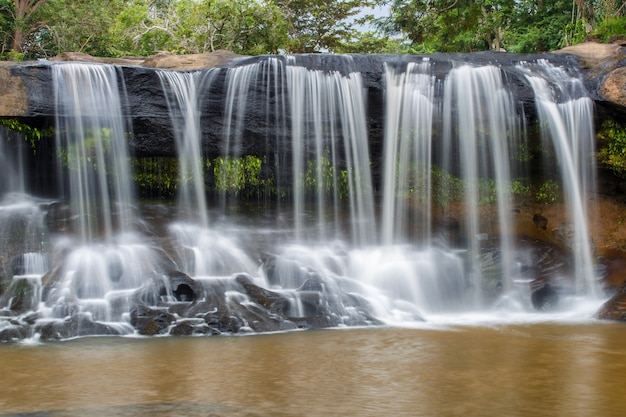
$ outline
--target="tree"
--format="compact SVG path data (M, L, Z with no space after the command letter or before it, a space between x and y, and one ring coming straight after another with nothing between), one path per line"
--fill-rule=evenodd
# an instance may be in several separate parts
M572 17L572 5L577 6L588 16L594 8L594 1L586 0L403 0L387 0L391 8L391 15L380 23L387 33L400 33L411 45L414 52L432 52L443 51L466 52L491 49L499 50L503 48L509 51L534 53L558 49L561 45L565 29Z
M134 51L141 55L151 54L162 49L177 53L199 53L225 49L242 54L274 53L285 46L287 39L287 26L279 9L271 3L263 4L256 0L178 0L157 4L147 1L134 2L119 15L113 33L124 53Z
M12 10L13 8L11 0L0 0L0 56L4 56L5 53L10 49L13 30L13 25Z
M357 15L365 7L373 3L367 0L272 0L274 4L283 10L284 16L289 26L289 33L290 41L287 52L298 53L306 53L332 51L341 46L343 42L353 37L354 33L350 19Z
M82 52L97 56L110 56L112 52L111 47L113 43L110 37L109 32L117 16L124 9L126 1L122 0L51 0L41 8L39 15L41 21L39 30L37 34L37 44L32 44L33 52L40 56L53 56L66 51Z
M516 3L509 26L506 42L506 49L513 52L536 53L559 49L562 45L563 31L570 22L572 9L572 0L555 0L551 1L533 0L522 0Z
M13 29L12 50L18 53L24 53L27 40L30 35L41 27L41 21L36 19L36 13L40 7L46 4L50 0L14 0L13 3L12 13Z

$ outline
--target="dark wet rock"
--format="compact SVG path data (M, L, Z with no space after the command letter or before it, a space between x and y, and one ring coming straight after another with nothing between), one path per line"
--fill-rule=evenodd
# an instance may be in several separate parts
M44 341L61 340L78 337L101 335L120 335L124 333L118 328L112 325L92 320L91 315L84 313L78 313L63 320L59 319L39 322L34 326L34 331L40 335L40 340Z
M534 308L541 311L549 311L554 309L558 306L559 300L559 293L553 285L547 283L538 288L532 290L531 297L531 301Z
M234 329L238 329L232 333L253 332L272 332L295 329L297 327L287 320L281 315L272 313L256 304L249 304L229 303L229 311L228 318L222 316L222 319L226 319L226 324ZM229 332L227 328L219 330Z
M177 301L186 302L192 302L199 298L202 293L202 287L192 278L180 271L174 271L167 274L168 275L172 294Z
M542 230L547 230L548 219L547 219L543 216L542 215L537 213L533 215L533 219L532 219L535 226Z
M208 324L201 319L197 320L181 320L177 321L175 325L171 327L169 334L173 336L183 336L206 335L218 335L221 333L215 329L210 327Z
M25 339L31 336L30 330L28 326L16 325L13 324L9 326L0 328L0 342L13 342Z
M130 323L140 335L154 335L167 333L168 328L175 320L175 316L167 312L160 309L151 308L146 306L141 305L133 308L130 312Z
M623 284L614 294L609 300L604 303L596 314L596 317L600 319L618 321L626 321L626 284Z
M235 281L243 287L250 300L272 313L276 313L283 314L289 307L289 301L280 294L276 292L265 289L254 284L251 278L245 274L236 275Z
M246 323L238 316L228 311L210 311L203 317L208 326L220 333L234 334L239 333L242 328L246 326Z
M32 281L26 278L21 278L19 279L14 279L4 295L0 300L1 305L8 305L9 309L17 314L21 314L32 310L36 310L39 298L36 286Z

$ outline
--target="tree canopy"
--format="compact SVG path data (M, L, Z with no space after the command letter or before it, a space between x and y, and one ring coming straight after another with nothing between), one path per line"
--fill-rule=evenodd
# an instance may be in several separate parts
M53 56L66 51L83 52L98 56L150 55L160 51L176 53L200 53L224 49L247 55L286 53L378 53L465 52L484 50L504 50L516 52L538 52L552 50L584 40L588 36L595 36L604 41L626 33L626 3L620 0L187 0L0 0L0 59L31 59ZM371 11L376 7L389 12L374 19ZM364 29L367 22L373 22L372 29Z
M606 41L612 36L626 33L625 2L618 0L385 0L385 4L390 8L390 16L379 19L378 25L385 33L398 35L404 40L408 51L417 52L468 52L480 50L502 50L531 53L553 50L582 41L588 36L596 35Z

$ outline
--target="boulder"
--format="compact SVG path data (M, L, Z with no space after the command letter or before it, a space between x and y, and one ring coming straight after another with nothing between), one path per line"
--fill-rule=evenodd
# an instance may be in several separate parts
M602 96L608 101L614 104L620 105L626 109L626 67L621 67L614 70L608 74L602 83L600 89Z
M47 341L61 340L78 337L101 335L119 335L124 334L116 326L92 320L91 315L86 313L77 313L64 319L44 320L37 322L34 326L34 332L39 334L40 340Z
M3 97L0 101L0 115L4 117L22 117L28 115L29 111L28 106L28 91L25 80L22 76L14 74L12 70L15 64L4 62L0 62L0 97Z
M610 106L617 106L621 112L626 111L626 81L624 69L626 65L626 48L617 43L603 44L595 42L586 42L581 44L570 46L554 52L558 54L569 54L575 56L581 65L581 70L586 82L587 88L597 102Z
M193 70L222 67L230 65L233 61L241 56L225 50L219 50L212 53L193 54L183 55L175 55L168 52L161 52L144 60L141 65L152 68L168 69L173 70Z
M609 300L605 302L596 314L596 317L600 319L618 321L626 321L626 283L619 288Z
M161 309L152 308L144 305L139 305L130 310L130 323L136 330L138 334L148 336L167 333L169 327L175 320L175 316Z
M28 326L16 325L10 325L5 327L0 328L0 343L5 342L14 342L22 340L31 336Z

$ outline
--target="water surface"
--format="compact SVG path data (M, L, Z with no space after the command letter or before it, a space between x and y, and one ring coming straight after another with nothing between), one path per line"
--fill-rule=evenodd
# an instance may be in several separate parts
M87 338L51 344L0 346L0 368L2 372L2 388L0 392L0 416L213 416L499 416L622 416L626 407L626 348L623 325L612 322L569 323L496 324L487 326L426 326L422 328L360 328L230 337L148 338Z

